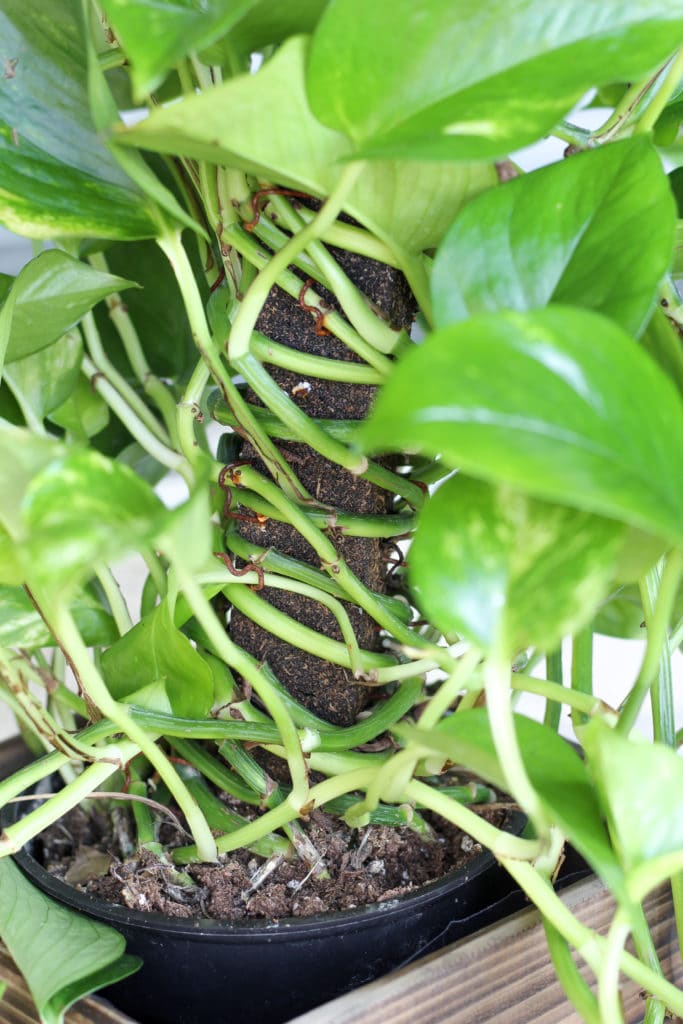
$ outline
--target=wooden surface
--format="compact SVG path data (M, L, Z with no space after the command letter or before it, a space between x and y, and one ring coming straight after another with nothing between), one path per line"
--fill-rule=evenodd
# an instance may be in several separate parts
M566 1000L550 963L540 918L535 910L523 911L408 968L375 982L295 1019L297 1024L483 1024L494 1021L498 1024L579 1024L580 1019ZM647 912L655 943L668 978L678 984L683 983L683 969L677 945L669 892L661 888L648 899ZM593 878L574 884L561 896L583 922L605 934L611 919L613 902L599 881ZM625 979L621 992L627 1024L642 1022L645 1003L637 985ZM592 982L590 971L582 969L584 976Z

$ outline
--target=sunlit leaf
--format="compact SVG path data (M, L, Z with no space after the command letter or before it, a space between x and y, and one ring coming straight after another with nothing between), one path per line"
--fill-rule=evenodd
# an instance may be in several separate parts
M24 977L41 1016L42 1024L62 1024L64 1011L79 999L105 985L112 984L140 968L140 959L125 954L125 940L114 929L74 912L51 899L29 882L10 858L1 858L0 863L0 935Z
M458 475L442 485L419 516L417 534L409 552L409 577L417 604L442 631L460 633L485 651L504 645L510 654L532 645L548 651L588 622L609 592L624 528L615 521L530 498L506 485L495 486Z
M450 0L427 0L416 5L412 0L337 0L329 5L315 32L308 75L308 88L314 113L328 126L349 135L364 156L484 159L510 152L547 134L590 88L617 81L635 81L669 58L683 32L683 4L678 0L639 0L626 4L619 0L524 0L513 5L503 0L481 0L477 3L454 3Z
M305 93L304 76L307 40L301 36L287 41L256 75L241 75L212 89L153 112L147 119L115 135L117 142L239 167L281 184L325 197L337 182L353 147L343 135L325 128L311 113ZM466 199L496 182L495 168L483 164L447 166L409 161L404 164L382 161L367 167L344 207L347 211L368 227L406 249L417 250L437 245L448 225Z
M639 335L655 303L657 287L671 260L675 214L670 189L658 155L647 140L641 137L596 149L521 176L476 198L460 212L441 246L433 268L432 290L436 323L442 327L477 313L505 309L525 311L556 302L586 307L611 317L631 333Z
M618 326L598 314L567 307L550 307L529 314L507 313L482 315L439 331L404 356L378 397L374 412L358 433L367 453L404 449L441 455L450 464L480 478L509 483L533 495L622 520L677 544L683 540L683 477L680 460L683 449L683 405L680 394L649 356Z

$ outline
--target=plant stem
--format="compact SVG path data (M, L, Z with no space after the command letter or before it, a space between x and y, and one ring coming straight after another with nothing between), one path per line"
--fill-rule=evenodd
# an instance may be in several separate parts
M671 652L668 635L663 638L657 675L652 684L651 691L651 704L654 739L675 748L676 744L676 734L671 665ZM657 598L661 585L661 562L649 571L641 582L639 588L646 623L653 622Z
M572 638L571 685L573 691L593 697L593 636L591 628L586 628ZM572 722L576 732L585 722L583 714L575 704L572 708Z
M530 818L538 835L545 838L549 835L550 824L537 794L530 781L523 760L516 733L512 708L510 680L511 674L509 662L504 652L502 643L487 657L483 667L483 680L487 703L489 721L496 751L505 775L506 787Z
M598 1002L602 1024L623 1024L623 1017L619 997L619 981L620 959L630 931L628 920L622 909L617 909L613 919L607 937L605 950L602 957L598 977Z
M211 832L198 806L187 790L177 773L152 737L134 721L129 707L114 700L91 659L70 612L63 604L53 601L36 589L32 593L36 606L51 629L83 689L102 715L110 719L144 754L166 784L185 816L189 827L196 841L202 860L212 861L216 860L216 848ZM45 610L48 606L51 610L49 618Z
M683 75L683 49L681 48L671 61L657 92L640 119L635 130L636 134L646 133L652 129L666 106L671 96L678 85Z
M549 950L554 968L558 978L566 994L578 1012L585 1024L602 1024L597 1000L594 994L580 973L572 956L569 945L562 935L545 917L543 923Z
M616 730L624 735L628 735L632 728L657 672L665 639L667 635L672 610L683 571L683 549L678 548L671 551L666 558L654 609L654 617L647 625L647 645L640 671L632 689L623 705Z
M449 678L442 683L438 691L433 695L418 721L418 727L422 729L430 729L436 725L454 702L460 692L464 687L480 660L481 654L477 649L472 648L459 660Z
M554 651L546 654L546 679L554 681L564 689L563 682L563 666L562 651L561 647ZM560 723L562 703L564 699L564 694L561 700L546 696L546 705L544 717L544 724L557 731ZM514 674L513 676L513 689L514 687Z
M348 195L356 183L363 169L362 161L346 165L337 185L314 219L287 243L280 251L275 254L261 271L245 295L232 327L229 343L229 358L231 362L235 359L248 353L251 334L272 286L276 283L279 273L287 269L295 256L306 248L309 242L318 239L328 226L336 220Z

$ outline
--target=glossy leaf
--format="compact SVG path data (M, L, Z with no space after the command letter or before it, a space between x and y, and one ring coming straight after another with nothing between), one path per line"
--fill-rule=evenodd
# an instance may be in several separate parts
M97 562L121 556L139 546L150 542L165 522L168 512L149 486L125 466L107 459L92 450L72 450L62 457L54 460L30 482L21 505L26 539L23 554L31 578L56 584L66 584L88 577Z
M62 1024L64 1011L77 1000L102 987L127 977L141 966L139 958L125 955L125 939L112 928L68 909L45 895L27 880L13 861L6 857L0 860L0 936L23 975L40 1014L43 1024Z
M641 344L664 371L676 384L680 393L683 394L683 347L681 343L681 331L667 317L662 308L656 308L654 313L641 338Z
M23 409L29 407L35 416L40 420L67 401L79 380L82 355L82 345L79 335L73 332L67 334L51 345L22 359L18 359L5 368L4 379Z
M324 124L350 136L363 156L480 159L506 154L547 134L590 88L616 81L635 81L669 57L683 31L683 4L678 0L639 0L626 4L619 0L566 0L549 6L546 0L524 0L512 6L503 0L481 0L477 3L428 0L417 5L411 0L335 0L327 9L314 36L307 84L314 112Z
M47 5L40 0L4 0L0 13L0 35L5 63L3 87L0 91L0 222L18 233L37 238L90 234L110 238L154 237L156 229L151 206L129 176L125 174L97 131L88 108L87 55L82 26L81 4L75 0L53 0Z
M133 84L138 99L143 99L161 83L169 70L188 54L211 44L242 19L255 5L255 0L205 0L201 3L191 0L175 0L161 4L156 0L102 0L102 6L121 46L131 62Z
M417 605L443 632L461 634L483 650L493 650L503 644L510 654L531 645L552 651L564 637L585 626L609 592L624 528L614 521L528 497L507 485L493 486L458 474L440 487L419 516L417 533L409 553L409 578Z
M640 137L596 149L519 177L476 198L460 212L440 248L433 268L432 291L436 323L442 326L462 320L476 313L506 309L525 311L556 302L586 307L611 317L631 333L639 335L655 303L657 286L670 264L674 232L674 205L660 158L647 139Z
M29 650L55 646L55 641L23 588L0 585L0 645L8 647L19 647ZM77 594L71 606L71 612L87 646L107 645L113 642L118 635L112 616L87 588Z
M232 66L236 56L246 63L252 53L259 51L268 46L281 43L291 35L308 34L312 32L327 4L327 0L255 0L248 11L227 34L224 40L220 40L201 54L203 61L207 63Z
M135 283L113 275L102 273L58 250L50 250L40 254L23 268L15 280L4 303L13 302L10 324L10 337L6 362L22 358L45 347L55 341L73 326L101 299L114 292L132 287Z
M114 137L120 143L235 166L290 187L324 197L333 189L353 148L344 136L326 128L310 113L303 80L308 41L299 37L288 40L256 75L241 75L215 88L154 112L148 118ZM416 250L435 246L464 201L497 181L493 166L479 164L450 166L410 161L405 164L381 161L366 168L344 208L369 228L405 249Z
M617 893L623 888L623 877L603 823L600 809L585 765L575 750L552 729L520 715L514 715L515 725L525 767L531 782L547 812L594 870ZM486 710L477 708L452 715L442 720L436 728L427 730L406 726L397 727L396 731L403 741L410 741L425 750L432 750L467 768L485 781L504 791L506 784L506 777L496 751Z
M160 711L192 718L203 717L210 711L213 702L214 682L211 669L187 638L174 626L168 602L164 601L115 643L102 657L102 667L108 687L115 698Z
M373 414L358 433L367 453L403 449L442 455L447 462L479 478L509 483L532 495L622 520L677 544L683 539L683 477L679 455L683 448L683 405L679 393L649 356L619 327L597 314L567 307L550 307L538 312L483 315L439 331L404 356L378 398Z
M660 743L626 738L616 733L601 722L593 721L583 732L582 737L590 768L614 844L626 873L642 865L674 853L683 853L683 763L674 750Z
M98 393L94 391L89 381L80 375L75 387L65 402L50 413L48 417L51 422L62 428L76 441L86 443L106 428L110 420L109 408Z

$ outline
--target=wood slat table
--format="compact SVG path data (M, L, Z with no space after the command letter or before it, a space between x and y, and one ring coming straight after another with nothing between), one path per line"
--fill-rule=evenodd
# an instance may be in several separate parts
M580 1024L580 1020L564 996L550 962L539 914L533 908L516 913L507 919L414 964L299 1017L289 1024L483 1024ZM666 976L676 984L683 984L683 967L676 937L669 889L663 888L650 895L645 907ZM610 924L614 902L597 879L590 878L566 888L560 896L585 924L605 934ZM0 1007L0 1024L37 1024L38 1019L27 991L6 950L0 944L0 980L9 983ZM66 1024L137 1024L94 997L80 1001L66 1016ZM627 1024L641 1024L645 1002L637 986L626 978L621 991ZM18 740L0 744L0 778L18 767L27 758ZM593 984L589 970L579 962L585 977ZM205 1024L225 1024L217 1020ZM256 1013L252 1024L259 1024Z

